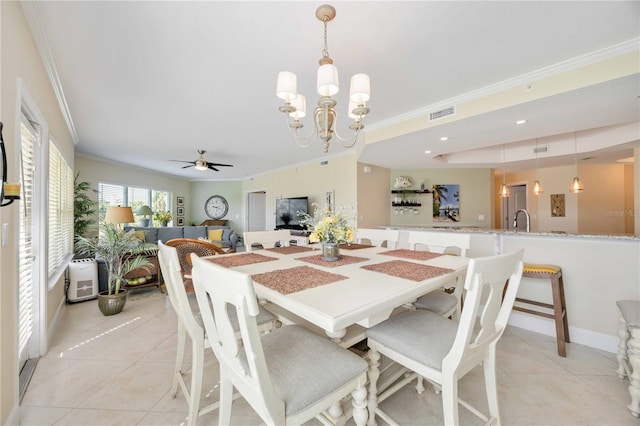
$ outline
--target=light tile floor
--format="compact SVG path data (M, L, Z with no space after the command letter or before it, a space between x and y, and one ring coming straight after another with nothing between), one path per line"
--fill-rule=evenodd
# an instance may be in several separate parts
M60 326L47 354L39 360L36 370L20 407L21 425L183 425L188 407L181 393L174 399L168 397L176 347L176 318L165 295L129 301L121 314L110 317L101 316L95 300L65 306ZM640 420L633 418L626 407L629 402L628 382L619 379L614 371L617 366L615 355L575 344L568 344L567 359L556 356L555 339L517 328L508 328L499 343L498 358L499 398L504 425L640 425ZM407 386L381 404L381 408L402 425L442 425L441 398L429 389L421 395L417 395L412 386ZM460 396L486 412L482 372L477 368L461 380ZM261 425L261 421L245 401L241 399L234 401L232 423L236 425ZM207 367L203 393L203 405L217 400L217 366L214 361ZM460 413L461 424L475 425L483 423L462 407ZM217 416L216 412L200 417L198 425L217 424ZM215 360L209 350L206 357Z

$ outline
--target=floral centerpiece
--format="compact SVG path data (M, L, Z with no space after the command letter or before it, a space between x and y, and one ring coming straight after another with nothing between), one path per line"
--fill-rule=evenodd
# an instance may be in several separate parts
M313 216L306 213L298 213L302 218L299 223L310 232L309 241L312 243L322 242L323 250L323 260L330 261L334 261L339 259L339 244L344 243L348 243L353 240L353 227L349 225L352 215L348 213L343 206L340 212L334 213L327 208L323 209L318 208L317 204L313 203Z
M167 226L168 222L171 221L172 217L171 213L168 211L159 211L155 213L154 218L156 221L160 222L162 226Z

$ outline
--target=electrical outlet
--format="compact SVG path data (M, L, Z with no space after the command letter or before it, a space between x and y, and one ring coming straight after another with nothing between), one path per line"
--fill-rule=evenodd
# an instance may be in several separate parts
M478 216L478 220L482 220L481 221L485 220L485 216L483 214L479 214Z

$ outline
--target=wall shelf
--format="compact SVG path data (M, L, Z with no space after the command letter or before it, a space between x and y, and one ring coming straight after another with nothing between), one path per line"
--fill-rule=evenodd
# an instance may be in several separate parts
M425 190L392 190L391 193L394 194L427 194L432 193L432 191L427 189L423 189Z
M392 202L392 206L395 207L420 207L421 205L421 203L415 203L399 202L401 203Z

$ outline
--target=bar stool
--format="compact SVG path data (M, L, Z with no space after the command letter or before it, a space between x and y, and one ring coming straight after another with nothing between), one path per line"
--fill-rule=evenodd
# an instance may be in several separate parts
M556 265L542 264L534 264L524 263L523 277L542 279L550 279L552 291L552 304L545 303L529 299L517 298L514 300L526 304L551 309L553 310L553 314L520 306L514 306L513 309L519 311L552 319L555 321L558 355L562 357L566 357L566 350L565 343L570 341L563 282L562 271L560 267Z

